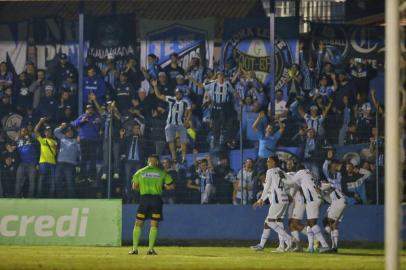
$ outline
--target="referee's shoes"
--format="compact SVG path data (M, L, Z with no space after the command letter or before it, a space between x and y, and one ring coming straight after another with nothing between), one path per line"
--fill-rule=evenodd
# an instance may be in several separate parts
M152 249L148 251L147 254L148 255L159 255L154 251L156 250Z
M131 250L127 253L130 255L138 255L138 250Z

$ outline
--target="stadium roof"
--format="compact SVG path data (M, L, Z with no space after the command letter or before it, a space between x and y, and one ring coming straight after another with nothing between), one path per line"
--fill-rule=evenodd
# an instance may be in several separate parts
M126 1L83 1L85 14L92 15L111 15L115 9L116 14L136 14L137 17L142 18L168 20L193 19L199 18L214 17L220 18L225 17L245 17L249 15L253 8L258 7L262 10L262 6L260 0L130 0ZM0 2L0 22L4 22L24 20L30 19L34 17L54 15L60 16L66 19L77 19L80 1L10 1L8 2Z

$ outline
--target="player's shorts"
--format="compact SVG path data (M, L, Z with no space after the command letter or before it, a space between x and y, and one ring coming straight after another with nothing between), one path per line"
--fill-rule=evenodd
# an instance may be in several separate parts
M174 142L177 134L179 135L180 142L185 145L188 141L187 136L187 132L186 128L182 125L180 125L168 124L170 125L166 125L165 130L166 141L169 142Z
M161 196L157 195L142 195L140 198L140 204L137 211L136 219L141 220L151 219L154 220L159 221L163 220L163 202Z
M293 202L289 205L288 212L288 217L289 219L293 219L302 220L303 219L306 208L306 204L303 203Z
M280 204L274 203L272 203L269 208L267 219L275 219L273 220L282 219L285 215L286 211L288 207L288 204L278 203Z
M338 200L333 200L330 206L327 210L327 217L332 220L337 221L341 221L344 211L346 207L345 198L342 198Z
M316 219L320 218L319 217L319 209L321 204L321 200L313 200L315 201L306 202L306 212L307 220Z

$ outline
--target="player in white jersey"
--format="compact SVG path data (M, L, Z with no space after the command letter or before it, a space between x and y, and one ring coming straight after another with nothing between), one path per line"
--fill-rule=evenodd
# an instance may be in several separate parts
M339 233L338 226L342 219L344 211L346 207L346 201L345 196L341 190L341 174L336 170L337 162L331 161L326 160L323 165L323 172L326 177L327 182L322 184L322 192L328 196L323 198L330 202L330 206L327 210L326 231L330 234L331 238L332 245L331 252L338 252L338 239Z
M321 203L321 196L320 191L311 172L307 169L301 169L294 175L293 180L295 182L301 187L306 202L307 228L308 240L309 244L308 251L312 253L314 250L314 236L320 242L322 246L319 250L320 253L330 252L330 249L322 233L320 227L316 224L319 217L319 210Z
M294 246L292 251L301 251L302 249L300 246L300 238L299 233L301 232L307 236L307 231L306 227L301 222L304 216L305 211L306 207L304 196L300 186L295 182L290 188L289 192L291 197L294 199L290 202L288 210L289 226L290 231L292 236L292 241ZM293 158L289 158L286 163L287 176L292 178L295 174L295 161Z
M266 199L269 199L270 203L269 211L264 223L264 227L260 242L258 245L250 247L253 249L258 251L262 251L266 242L269 237L271 228L283 239L287 246L286 249L280 247L276 250L282 252L291 250L292 242L291 236L284 230L282 222L277 222L282 220L287 209L289 200L287 192L283 181L286 177L285 173L277 167L279 161L277 156L272 156L267 159L267 164L268 170L266 174L266 178L263 191L261 196L253 206L255 208L263 206Z

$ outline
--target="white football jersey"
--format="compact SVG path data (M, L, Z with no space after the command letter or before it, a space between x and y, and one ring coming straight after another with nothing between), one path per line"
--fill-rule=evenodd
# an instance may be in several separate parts
M283 180L286 179L286 175L281 169L277 168L273 168L267 170L264 188L261 198L262 200L269 199L271 204L289 203L286 187Z
M331 201L334 201L339 200L345 197L341 190L341 189L336 188L334 184L329 182L330 183L326 183L322 184L322 190L324 195L326 196L328 195Z
M311 173L308 169L302 169L297 172L294 177L294 181L302 188L303 194L306 200L306 203L311 202L316 200L320 200L320 194L316 187L315 179Z
M300 185L299 186L297 182L294 182L292 185L292 181L294 181L295 172L286 172L287 178L285 182L289 187L289 195L293 198L293 202L296 204L304 204L305 202L305 200L302 193L300 189L301 188Z

